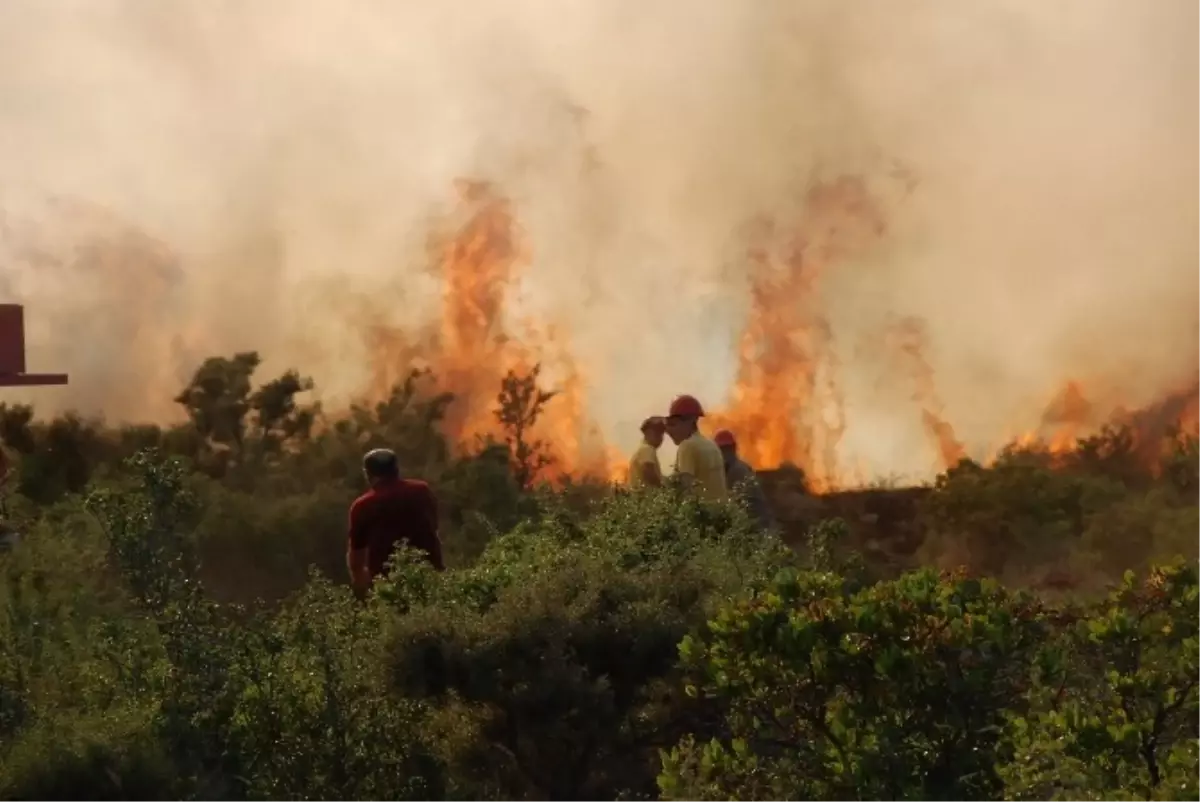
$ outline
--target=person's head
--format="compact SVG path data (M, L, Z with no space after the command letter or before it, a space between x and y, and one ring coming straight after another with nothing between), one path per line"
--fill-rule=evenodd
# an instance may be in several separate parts
M702 407L695 397L688 395L680 395L673 400L670 406L666 422L666 431L676 445L684 441L697 431L698 419L704 415Z
M659 448L662 444L666 430L666 423L664 418L660 416L653 416L646 419L641 426L641 431L645 442L655 448Z
M363 457L363 473L368 483L373 487L381 483L399 478L399 467L397 455L390 449L378 448L370 451Z
M730 430L722 429L715 433L713 439L714 443L720 448L726 467L730 466L737 458L737 444L735 436Z

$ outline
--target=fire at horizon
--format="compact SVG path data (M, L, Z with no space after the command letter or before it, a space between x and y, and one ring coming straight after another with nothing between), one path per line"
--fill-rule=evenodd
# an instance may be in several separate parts
M846 443L858 412L847 400L846 377L870 372L869 366L852 361L865 351L887 366L874 391L890 402L888 422L923 433L929 476L969 456L986 462L1010 444L1036 444L1060 454L1107 423L1128 423L1145 434L1146 448L1157 447L1156 435L1174 424L1196 432L1200 376L1166 391L1149 405L1075 377L1045 388L1038 425L997 427L986 444L965 442L947 409L934 365L930 330L922 318L889 313L848 358L822 294L826 284L886 240L889 231L884 207L865 180L853 175L813 182L787 219L758 218L739 233L748 310L731 346L733 376L722 398L698 392L708 412L702 429L731 428L738 434L742 456L759 470L788 464L800 467L817 491L861 485L894 469L892 465L866 460ZM618 386L624 377L601 373L574 348L571 319L547 320L513 302L537 255L537 241L521 226L520 209L497 185L482 180L457 181L454 209L429 232L426 255L437 290L435 312L423 327L364 318L352 303L351 326L365 348L367 377L355 396L380 401L415 368L429 368L441 390L455 395L444 424L447 437L468 447L478 436L499 434L494 402L506 373L525 374L540 365L542 390L555 392L532 434L549 446L553 460L542 477L552 479L561 472L622 479L627 457L620 433L599 423L604 411L596 396L637 390ZM164 309L183 272L171 249L87 203L59 203L71 220L85 222L81 244L62 238L63 249L74 254L71 271L50 270L61 258L37 249L44 282L70 282L73 269L114 277L119 267L142 291L121 324L170 335L147 341L151 348L137 351L139 361L122 367L133 382L106 394L99 410L110 414L136 391L170 398L175 382L211 349L211 332L196 318L175 319ZM75 373L80 353L70 350L51 356ZM11 243L58 242L53 225L42 238L10 236ZM644 415L660 414L670 398L646 398ZM118 299L125 283L99 285ZM675 391L698 393L694 385Z
M739 339L736 379L725 405L710 404L703 429L730 428L739 433L743 458L761 470L788 463L802 468L816 490L825 491L862 483L868 466L845 463L838 449L848 420L831 328L821 306L820 283L827 272L886 235L884 213L861 178L843 176L811 186L794 221L759 220L750 228L746 259L751 310ZM491 183L463 180L457 185L463 222L431 238L430 255L442 279L441 313L430 327L416 335L378 324L366 331L373 375L371 394L381 396L414 366L431 367L440 386L458 399L446 424L447 434L459 443L499 431L494 411L496 393L507 371L526 372L540 363L559 377L543 389L556 391L534 433L548 445L554 460L545 478L561 472L622 478L626 457L602 436L588 407L588 371L572 354L568 330L528 318L506 327L508 291L521 276L536 248L520 228L516 206ZM1070 450L1077 439L1096 432L1106 423L1125 423L1160 434L1173 424L1196 433L1200 377L1145 410L1129 413L1116 398L1103 405L1089 399L1082 382L1069 378L1050 397L1036 431L1000 431L989 454L969 454L946 416L934 372L925 355L929 345L922 320L899 317L884 327L877 344L908 388L912 409L936 455L939 472L968 456L991 460L1006 446L1040 444L1054 454Z

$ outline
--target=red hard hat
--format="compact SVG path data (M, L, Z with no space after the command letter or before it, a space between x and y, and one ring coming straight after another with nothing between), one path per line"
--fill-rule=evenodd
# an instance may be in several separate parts
M704 412L700 403L694 396L684 394L678 396L671 402L668 415L671 417L702 417Z
M722 429L715 433L713 439L714 443L720 447L737 447L736 439L733 433L727 429Z

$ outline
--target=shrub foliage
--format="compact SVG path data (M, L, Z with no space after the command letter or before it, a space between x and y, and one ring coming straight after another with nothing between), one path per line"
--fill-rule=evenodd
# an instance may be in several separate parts
M858 523L827 517L779 537L759 532L737 505L701 503L675 487L633 493L577 478L539 484L554 468L547 445L530 433L553 392L540 388L537 373L508 376L498 389L496 420L505 436L458 450L440 432L454 401L427 373L413 373L385 399L335 418L303 399L313 383L295 370L255 386L256 353L207 360L177 398L187 422L174 427L110 427L75 416L39 421L28 407L0 406L0 437L21 465L2 507L5 525L23 537L0 554L0 797L20 799L302 798L753 799L761 798L1080 799L1195 799L1198 791L1198 624L1196 452L1194 439L1172 438L1157 465L1146 466L1120 430L1084 442L1069 459L1015 450L990 467L965 462L938 478L918 506L922 565L875 565L879 552L857 553ZM377 444L396 448L408 472L432 482L441 497L451 570L438 574L416 555L402 551L366 601L355 599L344 579L344 512L360 487L359 458ZM1034 579L1055 572L1074 576L1074 593L1047 593Z

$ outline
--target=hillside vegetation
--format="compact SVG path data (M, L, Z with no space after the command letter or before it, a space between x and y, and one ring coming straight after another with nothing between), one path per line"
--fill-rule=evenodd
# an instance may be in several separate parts
M537 376L509 375L495 399L502 437L459 450L439 432L453 400L429 374L415 373L384 401L332 418L303 400L312 383L296 372L256 384L256 354L209 359L176 398L189 415L184 425L111 427L71 415L40 421L27 406L0 406L0 437L21 466L5 493L5 519L23 538L0 556L0 797L24 799L300 798L447 799L1196 799L1200 767L1196 439L1170 435L1153 466L1137 457L1130 432L1111 428L1064 456L1035 449L1011 450L990 467L962 462L929 487L812 496L795 469L764 475L783 537L757 532L737 506L700 503L672 487L635 495L578 477L542 486L544 448L529 436L546 395L530 391ZM360 455L381 444L396 449L407 472L430 481L440 496L449 570L440 575L409 553L363 604L345 582L346 506L362 489Z

